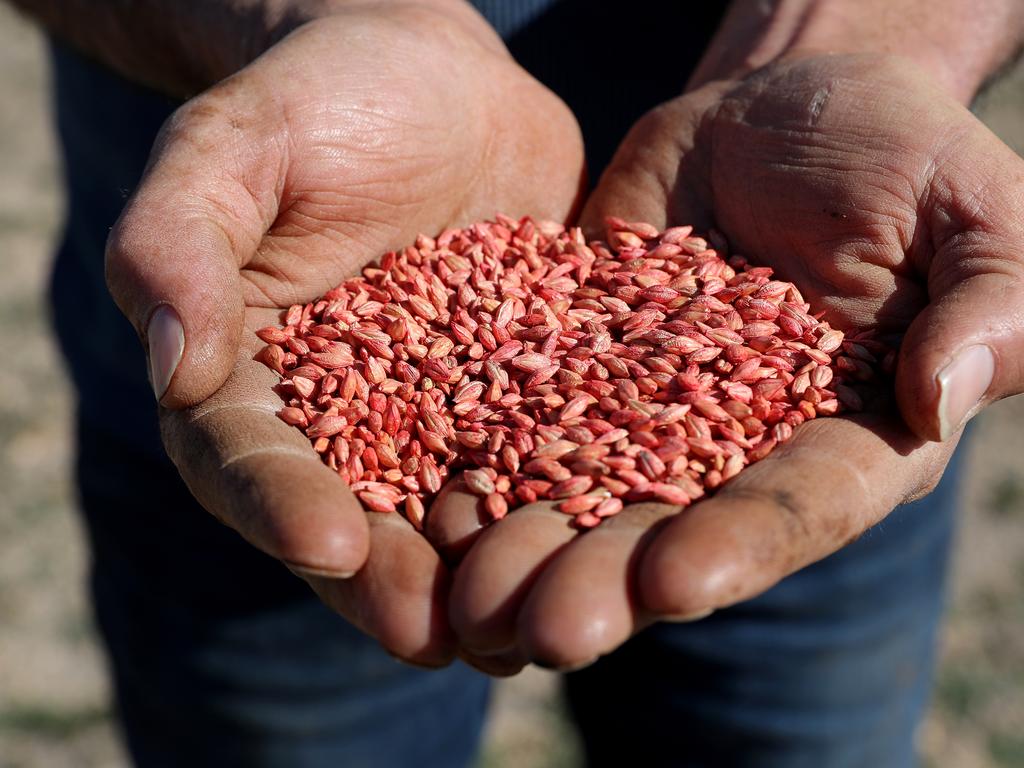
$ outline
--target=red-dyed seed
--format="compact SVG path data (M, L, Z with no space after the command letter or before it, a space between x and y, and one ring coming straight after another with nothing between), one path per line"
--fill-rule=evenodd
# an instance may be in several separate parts
M429 493L435 493L440 490L441 484L441 478L437 468L432 462L423 462L420 467L418 480L421 486Z
M413 525L417 530L422 530L425 514L424 506L418 494L409 492L406 497L405 503L406 517Z
M556 507L557 510L566 514L573 515L595 509L606 499L598 495L586 494L582 494L567 498L559 503Z
M504 517L508 511L508 505L506 500L501 494L495 493L491 493L485 498L484 503L485 509L492 519L496 521Z
M593 478L581 475L576 475L557 483L548 490L548 497L554 499L561 499L579 495L587 492L593 485Z
M469 490L475 494L484 496L494 493L495 489L494 481L482 470L470 470L463 473L463 478Z
M610 517L616 514L622 510L624 505L621 498L611 497L613 498L607 498L600 502L593 510L594 515L600 518Z
M266 345L255 357L282 377L280 419L303 430L325 462L349 483L367 508L390 513L404 500L404 513L414 526L422 527L425 502L457 468L495 521L515 505L554 498L579 528L589 528L621 510L624 498L686 505L735 476L745 465L763 458L806 420L864 407L861 396L848 384L872 379L876 365L891 373L896 355L869 334L845 335L821 320L791 283L771 279L771 271L732 253L719 233L697 238L687 226L659 232L648 224L609 219L608 242L586 243L577 229L499 216L495 221L417 239L415 246L391 254L310 304L289 307L282 327L262 328L255 333Z
M364 506L372 511L386 513L395 512L396 508L395 503L389 498L383 494L366 491L358 494L360 500Z
M654 482L649 485L649 490L654 499L671 504L685 505L689 504L690 500L689 496L678 486L667 483Z

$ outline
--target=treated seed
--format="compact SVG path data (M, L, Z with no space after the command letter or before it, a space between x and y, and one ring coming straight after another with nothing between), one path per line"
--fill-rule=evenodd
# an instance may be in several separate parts
M603 518L615 515L623 509L623 503L621 498L607 498L600 502L593 510L594 515L600 518Z
M585 412L591 401L590 396L579 396L569 401L562 409L560 413L559 419L564 422L582 415Z
M294 407L288 407L280 409L277 414L280 419L291 426L303 428L308 427L308 420L305 414L300 408Z
M429 493L435 493L440 490L441 484L441 478L437 468L433 463L427 462L421 464L418 477L420 485Z
M486 495L494 493L495 487L493 480L482 470L470 470L463 473L463 478L469 490L478 495Z
M417 530L422 530L425 513L424 506L418 494L410 492L406 497L405 503L406 517L410 521Z
M522 467L523 471L537 475L542 475L555 483L567 480L573 476L570 470L554 461L550 459L541 458L529 461Z
M306 432L314 448L372 510L393 511L400 503L413 526L422 527L425 502L457 467L494 520L514 505L555 498L579 528L591 527L622 509L622 498L686 504L714 489L791 437L805 420L863 407L861 396L848 383L871 380L876 366L891 372L896 355L869 334L846 336L820 319L793 285L729 252L721 234L696 237L689 226L659 232L652 225L609 218L608 242L586 243L577 229L499 216L496 220L417 239L415 246L388 255L313 303L289 307L282 327L264 327L255 333L266 345L255 357L281 376L279 419Z
M557 510L566 514L574 515L591 510L596 508L606 500L599 496L588 494L582 494L567 498L559 503L556 507Z
M664 474L666 469L665 465L657 455L648 450L640 450L637 455L638 466L643 475L652 480Z
M313 438L330 437L341 432L348 424L344 417L325 415L321 417L306 430L307 437Z
M366 507L372 511L387 513L396 511L396 507L394 502L383 494L370 492L362 492L358 494L360 500Z
M532 455L536 458L543 458L556 460L576 450L579 446L578 444L567 440L558 439L544 445L539 446L534 450Z
M557 483L549 489L548 494L549 498L556 499L566 498L585 493L593 486L593 479L588 476L577 475Z
M649 490L652 496L657 500L672 504L685 505L689 504L690 500L689 496L679 487L668 483L654 482L650 484Z
M508 505L504 497L497 493L491 493L485 498L484 503L485 509L492 519L496 521L504 517L508 511Z

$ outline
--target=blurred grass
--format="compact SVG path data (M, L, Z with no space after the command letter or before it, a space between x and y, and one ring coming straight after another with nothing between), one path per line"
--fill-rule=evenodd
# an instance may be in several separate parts
M1001 516L1020 515L1024 508L1024 479L1014 473L1008 473L1001 478L993 488L987 501L987 508L994 515Z
M109 722L111 714L107 707L88 707L70 710L16 705L0 711L0 732L13 732L23 736L43 738L50 740L64 740L78 735L86 730Z
M997 765L1009 768L1021 768L1024 764L1024 734L998 731L991 734L988 738L988 752Z

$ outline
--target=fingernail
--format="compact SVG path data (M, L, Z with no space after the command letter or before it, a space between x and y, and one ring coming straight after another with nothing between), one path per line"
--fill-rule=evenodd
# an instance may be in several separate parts
M284 562L285 566L295 575L300 578L312 577L317 578L339 579L342 580L350 578L354 575L355 571L341 571L298 565L292 563Z
M584 661L561 665L554 667L548 667L562 673L569 673L581 670L597 662L600 656L595 656Z
M938 413L940 438L943 442L951 437L978 406L990 387L993 379L995 363L992 351L987 345L980 344L967 347L959 352L937 375L939 394Z
M164 396L183 355L185 342L183 326L177 312L170 305L161 305L154 312L150 318L146 334L149 348L150 376L154 392L158 401Z
M415 661L401 656L393 652L387 648L383 650L394 660L404 665L422 670L438 670L450 666L451 661L445 661L430 663L417 660Z
M481 658L495 657L509 654L517 650L517 643L513 642L497 649L478 649L466 646L465 650L469 653Z
M713 609L709 608L686 614L668 615L660 617L662 621L673 623L680 623L693 622L705 618L713 613Z
M464 663L477 670L494 677L508 677L519 673L529 662L522 655L515 653L500 656L496 655L477 656L466 649L461 649L456 656Z
M552 662L542 659L533 659L532 663L536 666L542 669L564 673L577 671L586 667L596 662L601 657L598 655L581 662L564 663Z

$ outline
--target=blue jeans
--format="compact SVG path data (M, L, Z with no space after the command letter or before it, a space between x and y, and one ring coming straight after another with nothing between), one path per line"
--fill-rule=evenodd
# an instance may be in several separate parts
M404 667L322 605L283 567L252 549L197 506L170 466L130 451L98 427L80 422L79 482L94 553L92 586L100 628L109 650L119 707L132 756L139 766L250 766L258 768L341 766L466 766L473 760L484 718L489 681L461 664L437 672ZM958 467L952 466L935 494L900 509L854 544L791 577L761 597L692 624L654 626L590 668L566 676L568 699L591 765L903 768L914 764L913 735L928 696L951 534Z

